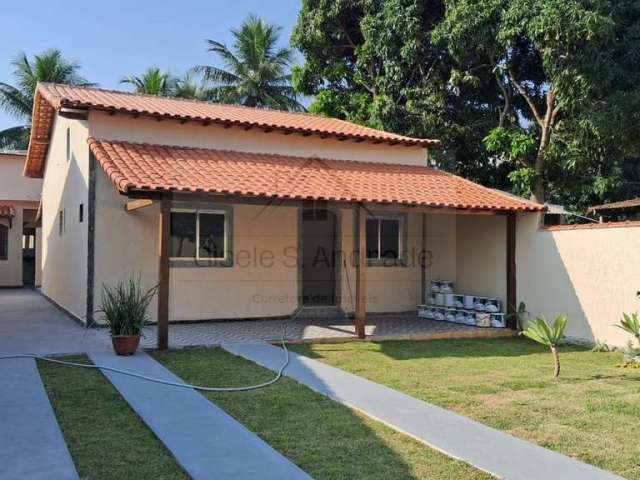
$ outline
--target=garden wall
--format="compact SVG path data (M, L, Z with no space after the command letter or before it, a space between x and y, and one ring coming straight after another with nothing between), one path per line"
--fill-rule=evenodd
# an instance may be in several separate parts
M570 226L562 226L539 229L537 219L533 216L520 217L518 224L517 264L518 272L518 301L524 301L532 315L545 315L549 320L562 313L570 315L566 335L573 339L591 342L600 341L617 346L625 345L632 337L615 326L623 312L632 312L640 309L640 302L635 295L640 289L640 222Z

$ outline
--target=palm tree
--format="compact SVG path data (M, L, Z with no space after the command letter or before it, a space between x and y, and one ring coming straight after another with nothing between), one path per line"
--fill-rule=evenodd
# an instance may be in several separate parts
M293 51L289 48L277 48L281 27L269 24L251 14L243 23L239 29L231 30L235 39L232 50L219 41L207 40L208 51L217 54L223 61L226 69L213 66L195 66L194 71L203 74L205 80L211 82L212 86L208 91L208 99L221 102L257 107L264 107L300 111L305 109L297 100L295 91L291 85L291 79L288 69L292 61Z
M19 54L12 63L14 67L15 86L0 81L0 108L18 118L25 120L25 124L0 131L0 148L19 149L26 149L28 145L35 90L38 82L48 82L86 86L92 85L79 75L80 63L64 59L60 51L56 49L51 49L34 56L31 62L24 53Z
M170 94L172 97L189 99L200 100L206 100L208 95L206 82L199 82L192 74L188 73L182 77L175 80L175 83Z
M119 83L133 85L135 92L159 96L170 96L171 92L176 84L176 79L168 72L161 72L159 68L154 67L150 67L140 76L129 76L122 79Z
M544 317L540 317L529 323L526 329L520 333L526 337L550 348L554 362L554 379L560 375L560 360L557 347L560 342L564 337L564 333L568 318L565 314L556 318L553 324L550 327Z

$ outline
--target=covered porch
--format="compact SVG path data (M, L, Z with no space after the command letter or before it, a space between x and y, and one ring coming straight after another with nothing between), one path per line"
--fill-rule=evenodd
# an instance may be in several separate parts
M280 339L282 318L287 318L287 339L295 341L378 338L432 338L458 336L512 335L516 324L511 317L507 329L493 329L417 318L417 306L428 302L430 280L451 280L460 288L457 292L498 298L506 314L516 305L516 228L518 215L539 211L542 206L496 192L436 169L406 165L357 162L90 140L91 153L121 195L122 219L138 230L142 214L148 225L155 225L158 296L156 314L157 334L147 336L162 349L171 345L180 345L183 338L201 335L201 341L184 340L184 344L215 344L219 338L256 338L272 341ZM335 307L337 314L322 318L308 314L308 307ZM217 322L177 324L194 320L213 320ZM316 258L322 259L322 270L316 269ZM265 254L270 266L260 264Z

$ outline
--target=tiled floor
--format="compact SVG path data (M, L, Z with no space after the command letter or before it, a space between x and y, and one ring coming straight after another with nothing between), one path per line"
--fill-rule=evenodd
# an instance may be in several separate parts
M169 330L170 346L175 347L216 345L225 342L254 342L258 340L273 342L281 339L284 327L286 338L290 342L309 341L342 341L355 338L355 329L352 319L297 318L288 320L255 320L178 324L171 324ZM414 315L406 314L386 315L370 315L367 320L366 333L369 339L377 340L386 339L416 339L443 336L486 336L511 334L503 329L492 329L472 327L464 325L421 319ZM153 325L145 328L142 346L150 348L155 347L157 327ZM109 333L104 331L105 338Z

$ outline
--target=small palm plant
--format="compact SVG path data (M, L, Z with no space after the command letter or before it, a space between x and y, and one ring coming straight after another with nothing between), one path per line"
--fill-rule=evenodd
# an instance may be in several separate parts
M544 317L539 317L533 321L529 322L527 328L520 333L532 340L549 347L553 356L554 362L554 379L560 376L560 361L557 346L564 336L564 332L568 319L567 315L561 315L556 318L553 325L550 327Z
M640 317L638 312L630 314L623 313L623 317L620 321L620 324L615 326L621 329L634 336L640 344Z

